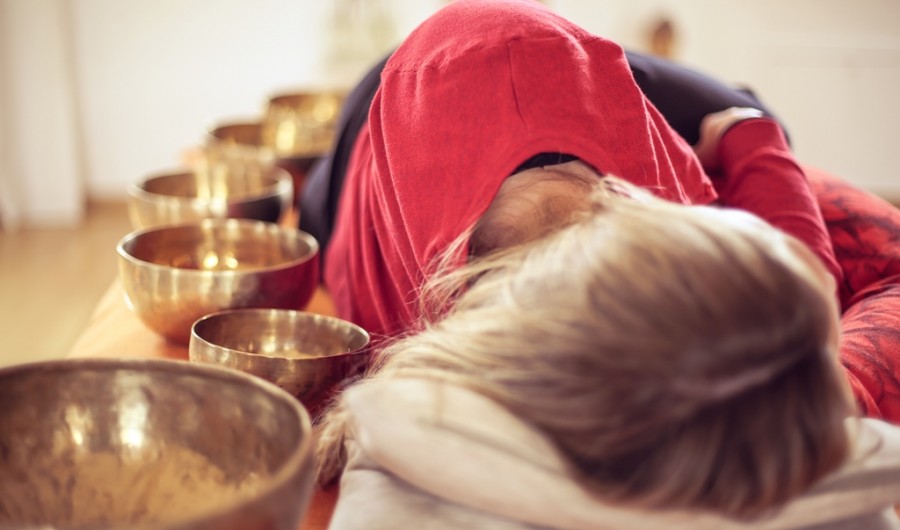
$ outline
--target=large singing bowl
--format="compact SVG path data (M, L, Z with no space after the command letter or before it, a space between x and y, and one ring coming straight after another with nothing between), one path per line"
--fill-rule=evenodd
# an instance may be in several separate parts
M192 324L202 316L227 309L253 307L287 309L303 309L311 299L319 280L318 244L312 236L300 230L263 222L234 219L221 220L208 219L194 222L156 227L134 232L124 237L117 246L120 276L128 305L149 328L173 342L188 345Z
M296 530L308 503L314 478L310 416L289 394L268 383L239 372L180 361L73 359L0 368L0 502L0 528L121 530L130 529L179 530Z

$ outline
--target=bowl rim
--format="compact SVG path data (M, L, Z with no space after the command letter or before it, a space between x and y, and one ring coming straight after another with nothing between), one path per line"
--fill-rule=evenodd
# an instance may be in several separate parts
M134 230L121 238L116 245L116 251L120 259L141 267L153 270L178 271L182 274L194 276L207 275L211 273L231 275L235 276L257 274L261 272L275 272L298 266L318 258L320 247L314 236L298 228L285 226L271 222L240 218L205 218L203 219L157 225ZM310 249L309 253L301 258L297 258L275 265L256 266L231 270L194 269L169 266L139 259L124 249L126 245L138 238L149 233L188 227L203 228L208 225L236 225L248 226L255 225L284 234L292 235L304 241Z
M260 119L263 125L269 117L267 113L272 107L281 106L287 101L287 106L293 106L295 100L319 99L325 99L336 100L342 107L349 95L349 90L345 88L336 86L321 86L283 86L277 89L270 91L265 95L264 110Z
M154 524L147 528L184 528L195 522L211 518L221 518L229 513L263 500L289 484L306 466L308 462L314 465L314 435L311 417L307 409L298 400L276 385L265 380L239 371L214 365L193 363L185 360L168 359L84 358L65 358L12 365L0 368L0 381L17 373L40 372L74 372L85 368L95 371L129 370L155 372L191 372L221 381L234 382L254 388L263 394L287 405L299 420L301 437L300 443L292 444L288 457L275 473L268 478L252 496L245 493L238 494L228 505L187 518L173 521L164 525Z
M220 310L200 317L191 325L190 342L195 340L202 341L204 345L216 348L233 355L279 361L288 363L310 361L318 359L333 359L343 357L368 354L372 346L372 338L370 333L362 327L348 320L333 316L303 310L272 308L258 308L245 307ZM273 355L262 353L255 353L231 348L216 344L197 334L196 329L197 325L214 318L218 318L236 313L247 314L260 314L264 313L273 314L293 314L303 316L311 316L317 319L340 323L352 328L362 334L366 338L365 342L361 347L354 350L327 355L304 357L289 357L281 355ZM190 343L188 348L189 361L194 362L191 352Z
M139 200L154 204L178 204L201 205L211 202L216 202L231 205L250 199L259 200L266 198L284 195L289 198L293 193L293 179L286 169L274 165L265 169L262 177L274 181L255 192L240 193L221 197L215 197L207 198L179 196L152 192L145 189L143 185L152 180L169 177L178 177L196 174L196 170L189 168L181 168L150 173L138 180L130 183L127 190L128 196L133 200Z
M268 151L272 150L262 140L262 135L264 116L260 115L255 117L240 117L224 118L213 122L205 127L204 132L204 149L212 143L223 141L227 141L218 134L226 129L235 128L256 128L259 139L259 143L234 142L234 144L243 148L264 151Z

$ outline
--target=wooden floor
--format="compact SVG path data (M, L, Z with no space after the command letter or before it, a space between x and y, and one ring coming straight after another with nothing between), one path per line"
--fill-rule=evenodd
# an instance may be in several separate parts
M84 224L75 229L22 229L14 233L0 233L0 340L0 366L62 357L66 354L85 325L95 304L117 274L116 242L131 230L124 203L91 204Z

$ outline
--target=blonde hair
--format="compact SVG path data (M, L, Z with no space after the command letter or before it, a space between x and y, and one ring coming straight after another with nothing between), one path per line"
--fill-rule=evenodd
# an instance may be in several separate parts
M428 292L442 306L453 300L453 308L418 332L383 349L374 377L423 377L461 385L493 399L521 419L540 429L570 461L572 476L605 499L651 507L707 509L733 516L750 516L782 504L843 463L849 450L843 421L851 412L849 393L836 360L836 307L813 256L802 244L745 212L674 204L650 197L615 179L604 178L592 196L589 209L566 220L563 227L534 241L491 253L433 281ZM347 415L338 405L321 427L320 478L326 482L340 472Z

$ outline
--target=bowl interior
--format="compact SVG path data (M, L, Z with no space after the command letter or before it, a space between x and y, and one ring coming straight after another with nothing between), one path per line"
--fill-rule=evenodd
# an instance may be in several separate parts
M283 229L274 224L232 219L228 220L209 220L179 225L158 227L135 233L120 243L121 254L138 261L178 269L218 271L262 269L281 266L308 260L318 252L318 246L311 237L300 231Z
M226 512L240 513L255 499L296 473L308 473L311 447L309 418L290 396L238 373L176 361L132 361L69 360L0 369L0 402L15 405L0 407L0 527L117 528L173 524ZM287 499L283 503L303 503L303 499Z
M193 334L213 348L217 347L249 354L298 360L323 357L360 351L369 344L369 335L361 327L340 319L299 311L264 309L244 309L221 312L203 318L194 323Z

